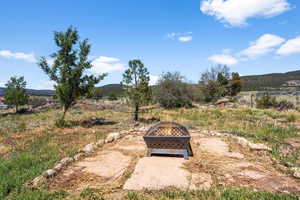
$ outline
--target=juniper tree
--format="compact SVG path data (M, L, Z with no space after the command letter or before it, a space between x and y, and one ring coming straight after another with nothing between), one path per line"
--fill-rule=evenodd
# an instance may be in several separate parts
M85 74L85 71L92 68L92 64L88 59L88 54L89 56L91 46L86 39L82 41L79 41L79 36L77 30L71 27L65 32L54 32L54 39L55 43L58 48L57 52L56 52L49 56L54 59L54 63L50 66L47 61L46 57L41 57L38 64L41 68L49 77L49 78L55 82L55 89L57 98L63 108L63 114L61 120L64 120L66 112L70 109L70 107L76 103L76 100L81 97L86 95L94 85L100 82L107 74L102 74L98 76L90 75Z
M134 107L134 120L137 121L138 119L139 109L142 104L148 101L149 101L151 94L151 88L149 87L149 83L150 79L148 70L140 60L131 60L133 61L129 61L129 67L123 74L123 80L121 83L125 90L125 95L130 101Z
M9 81L5 84L6 88L5 97L5 103L10 106L15 106L16 112L20 111L18 110L19 106L21 106L27 104L28 100L28 96L25 89L26 87L26 82L24 79L24 77L11 77Z

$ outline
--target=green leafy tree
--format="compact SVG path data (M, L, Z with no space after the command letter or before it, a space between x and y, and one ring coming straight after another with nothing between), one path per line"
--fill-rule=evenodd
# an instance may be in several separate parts
M159 78L157 86L155 90L155 98L159 104L165 108L171 109L172 108L187 107L191 107L192 105L193 96L191 87L189 87L187 83L184 82L184 77L178 72L166 72L168 73L163 73Z
M74 105L79 98L86 95L90 90L92 88L104 78L107 74L102 74L98 76L89 75L85 74L85 70L92 68L92 64L88 59L88 54L89 56L91 46L86 39L80 42L79 41L79 36L77 30L71 27L65 32L55 32L54 35L55 44L56 44L58 48L57 52L53 53L50 57L55 61L50 67L45 57L43 57L39 60L38 64L41 68L50 78L52 80L56 82L55 86L56 95L58 100L63 108L63 114L61 120L63 121L66 113L72 105Z
M151 88L149 87L149 83L150 79L148 70L140 60L131 60L133 61L129 61L129 68L124 72L123 77L122 85L125 91L125 95L130 101L134 107L134 120L137 121L138 119L139 109L142 104L147 102L150 100L151 96Z
M237 95L241 90L242 88L242 83L239 73L234 73L233 71L232 75L232 79L230 81L230 95L233 96Z
M10 106L14 106L16 110L16 112L19 112L19 106L21 106L27 104L28 100L28 96L25 89L26 87L26 82L24 79L24 77L11 77L11 78L5 85L7 89L6 88L5 97L5 103Z

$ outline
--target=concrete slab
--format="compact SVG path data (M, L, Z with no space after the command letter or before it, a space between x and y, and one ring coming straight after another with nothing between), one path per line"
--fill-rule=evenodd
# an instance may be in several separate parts
M186 170L182 168L184 162L187 162L182 158L158 157L145 157L140 159L137 164L131 178L128 179L122 189L131 190L141 190L145 189L156 190L162 189L168 187L174 187L182 189L186 189L189 188L191 173Z
M126 156L121 153L117 151L105 151L98 154L94 157L90 157L83 160L77 163L76 162L75 168L81 168L82 171L88 172L99 176L105 178L114 178L122 175L130 164L131 158L128 156Z

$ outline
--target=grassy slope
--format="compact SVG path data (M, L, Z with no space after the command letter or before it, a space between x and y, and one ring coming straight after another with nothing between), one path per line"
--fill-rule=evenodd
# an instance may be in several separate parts
M127 112L107 111L94 111L72 110L68 117L75 125L69 128L61 129L54 127L53 123L59 113L56 111L46 111L25 115L9 115L0 117L0 143L10 148L9 153L4 153L0 154L0 199L62 199L69 195L62 192L51 194L46 192L46 188L37 190L31 190L22 185L52 166L57 161L66 156L73 155L79 148L88 143L106 135L109 132L128 128L128 120L130 116ZM271 110L229 109L211 109L207 110L189 109L165 110L156 109L151 113L142 115L145 117L158 117L162 120L171 121L176 121L185 125L190 128L195 127L206 129L238 132L248 137L248 134L255 134L251 139L261 142L266 142L273 147L273 156L285 162L289 162L300 165L296 158L299 158L299 149L294 149L294 151L286 155L280 153L279 148L286 139L293 137L300 137L298 126L300 122L300 114L295 112L281 113ZM128 199L211 199L234 199L241 195L241 199L296 199L291 196L284 196L267 193L254 192L249 190L223 189L212 190L207 192L203 191L187 194L170 191L152 194L142 193L129 193L124 196ZM86 189L81 196L82 199L101 199L97 192ZM117 123L110 123L103 125L94 122L101 122L101 117Z

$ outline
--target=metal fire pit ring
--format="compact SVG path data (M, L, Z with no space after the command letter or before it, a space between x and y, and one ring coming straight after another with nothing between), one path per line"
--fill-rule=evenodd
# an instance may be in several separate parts
M191 137L187 129L183 126L179 124L171 122L163 122L153 126L148 130L144 136L144 140L147 146L148 150L147 156L151 156L152 154L169 155L182 155L187 160L189 156L193 156L192 147L191 149L190 141Z

